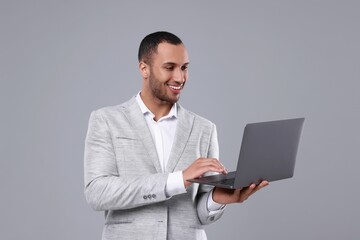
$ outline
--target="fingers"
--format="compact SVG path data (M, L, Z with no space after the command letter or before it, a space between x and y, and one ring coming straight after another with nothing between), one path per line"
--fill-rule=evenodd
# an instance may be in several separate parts
M241 203L247 200L252 194L256 186L255 184L251 184L250 186L242 189L239 189L238 196L238 200L237 202Z
M258 189L256 190L260 190L260 189L269 185L269 182L264 180L264 181L261 182L257 187Z
M228 174L228 171L226 167L219 161L219 162L223 169L223 172L222 173L226 175Z
M185 182L185 186L189 186L191 183L187 182L188 179L197 178L202 176L207 172L217 172L227 174L227 170L226 169L217 159L211 158L200 158L196 160L195 160L188 168L183 171L183 178Z
M217 172L227 174L227 170L226 169L217 159L209 158L199 158L190 166L191 168L194 172L196 176L193 177L199 177L203 175L204 173L209 172Z
M245 201L253 194L264 187L270 184L269 183L268 181L262 181L261 183L257 185L255 184L251 184L249 187L242 189L241 190L238 196L239 196L238 201L240 203Z
M210 171L222 173L227 174L227 170L219 160L212 158L201 158L197 160L196 159L197 166L201 172L205 173Z

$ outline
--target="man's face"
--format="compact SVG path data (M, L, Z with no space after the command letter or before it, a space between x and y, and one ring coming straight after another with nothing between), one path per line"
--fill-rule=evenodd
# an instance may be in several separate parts
M148 79L148 86L153 98L162 102L171 103L171 104L175 103L179 100L181 91L183 88L188 77L188 67L189 61L187 52L183 44L177 45L166 43L160 43L157 49L157 53L152 54L151 62L149 65L150 69L150 73Z

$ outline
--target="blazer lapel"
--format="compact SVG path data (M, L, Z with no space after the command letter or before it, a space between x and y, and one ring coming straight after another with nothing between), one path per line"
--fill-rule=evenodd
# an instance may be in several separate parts
M124 105L124 112L126 117L136 133L143 143L145 148L148 153L153 164L157 172L162 172L162 170L159 161L155 145L149 129L139 106L137 103L135 98L133 98L127 102L128 103Z
M173 144L167 165L166 170L166 172L173 172L184 150L190 135L193 126L194 116L190 114L178 104L177 106L178 108L178 118L177 127Z

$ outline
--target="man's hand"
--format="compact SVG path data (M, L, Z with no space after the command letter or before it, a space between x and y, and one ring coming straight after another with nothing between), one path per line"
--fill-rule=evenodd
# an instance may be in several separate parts
M259 185L252 184L248 187L241 189L228 189L215 187L213 191L213 195L212 196L214 201L220 204L241 203L248 199L249 197L257 191L266 186L270 183L266 181L262 181Z
M188 167L188 168L183 171L183 176L185 188L191 185L192 183L187 181L187 180L200 177L201 176L205 173L208 172L217 172L225 174L227 174L227 170L226 169L217 159L211 158L200 158L196 160Z

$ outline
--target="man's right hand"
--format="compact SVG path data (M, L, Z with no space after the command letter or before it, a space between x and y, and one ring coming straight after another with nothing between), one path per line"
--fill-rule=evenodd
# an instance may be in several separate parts
M187 180L200 177L204 175L207 172L217 172L221 173L226 174L228 173L226 168L222 165L220 161L214 158L199 158L193 162L190 166L183 171L184 186L187 187L191 185L192 183L187 181Z

